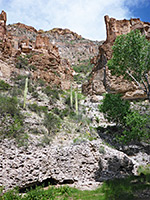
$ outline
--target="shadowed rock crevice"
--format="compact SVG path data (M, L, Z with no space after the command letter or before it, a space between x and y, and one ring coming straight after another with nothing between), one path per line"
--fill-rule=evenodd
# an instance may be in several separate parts
M52 186L57 185L72 184L75 182L72 180L68 180L70 179L66 180L62 181L64 182L58 182L60 181L53 178L48 178L48 179L41 181L43 182L37 182L39 181L35 182L31 183L32 184L26 185L24 186L19 188L19 192L22 193L23 193L32 189L34 189L38 186L47 187L51 185Z

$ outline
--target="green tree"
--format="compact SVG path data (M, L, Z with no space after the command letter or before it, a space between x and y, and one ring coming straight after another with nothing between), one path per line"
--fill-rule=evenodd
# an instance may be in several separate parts
M106 94L104 99L103 100L101 105L99 105L99 108L100 112L103 112L104 116L109 122L113 122L117 124L118 125L124 125L125 123L125 118L124 118L130 111L130 103L127 101L121 98L122 95L120 94Z
M145 92L150 102L150 85L148 77L148 73L150 69L150 43L145 37L145 36L140 33L141 32L137 30L135 31L131 31L130 33L118 36L116 39L114 44L112 48L113 50L113 54L112 59L107 62L108 66L111 71L112 75L120 76L121 74L126 79L128 79L136 82L136 83L139 87L141 89Z

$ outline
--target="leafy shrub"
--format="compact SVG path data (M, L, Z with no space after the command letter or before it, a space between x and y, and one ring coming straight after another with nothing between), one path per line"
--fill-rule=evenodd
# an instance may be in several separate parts
M121 99L121 95L119 94L106 94L101 105L99 105L99 108L100 112L103 112L106 119L110 122L114 122L114 123L122 125L125 124L125 118L124 118L130 111L130 103L127 101L123 99Z
M7 114L11 115L12 117L17 116L19 116L20 118L21 113L20 115L20 111L18 107L18 99L15 97L7 97L0 95L0 115L3 116Z
M58 131L60 127L61 123L61 121L59 117L52 113L46 113L44 119L44 125L48 130L49 134L51 134L51 135Z
M35 92L32 93L32 97L34 98L38 98L39 94L39 93L35 91Z
M0 90L5 91L9 90L11 86L9 84L2 80L0 80Z
M140 141L140 140L145 138L147 134L146 135L145 125L147 121L147 118L146 117L141 115L137 112L134 111L133 113L133 111L129 113L124 117L125 121L125 131L124 129L123 134L120 138L120 140L123 140L125 142L137 140Z
M53 112L57 115L62 119L64 119L64 117L67 117L70 113L70 109L66 108L65 109L61 109L61 110L56 107L53 109Z
M15 97L9 97L1 96L0 94L0 138L15 138L19 146L20 145L24 145L26 142L28 138L27 134L24 133L24 125L23 120L24 118L20 111L19 103L17 98Z
M17 87L18 86L13 86L13 87L10 92L10 95L13 97L19 96L23 94L23 90L22 89Z
M47 86L47 87L43 89L43 92L48 96L50 96L54 99L58 99L59 101L59 94L62 93L62 90L57 89L53 89L49 86Z
M124 143L130 142L133 141L140 141L145 139L148 138L148 134L146 130L147 122L147 117L144 115L142 115L136 111L132 111L130 108L130 103L125 100L121 99L121 95L119 94L106 94L106 95L101 106L100 104L99 107L100 111L104 113L105 118L110 122L114 122L121 127L121 135L119 130L117 137L116 135L116 137L118 140Z
M47 111L47 107L45 106L39 106L35 103L33 104L29 104L28 106L31 111L35 112L39 115L41 115L41 111L42 112L46 113Z

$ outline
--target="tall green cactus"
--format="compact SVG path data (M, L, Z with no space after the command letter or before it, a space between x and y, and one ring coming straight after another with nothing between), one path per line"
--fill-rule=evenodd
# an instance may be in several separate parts
M76 115L78 115L78 94L79 93L75 92L75 105Z
M23 107L25 110L26 104L26 100L28 89L28 76L25 81L25 85L24 94L24 102Z
M73 108L73 98L72 89L72 85L71 83L70 92L70 107Z

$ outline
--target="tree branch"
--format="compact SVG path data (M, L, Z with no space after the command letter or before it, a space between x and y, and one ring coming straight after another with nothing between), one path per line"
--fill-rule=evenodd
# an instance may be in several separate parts
M148 76L145 72L144 76L146 80L149 91L150 91L150 86L148 78Z
M136 82L140 89L141 89L145 92L146 92L144 88L143 90L143 87L141 85L130 72L127 70L126 73Z
M141 78L143 86L144 86L146 94L147 94L147 89L146 85L143 80L142 78Z

